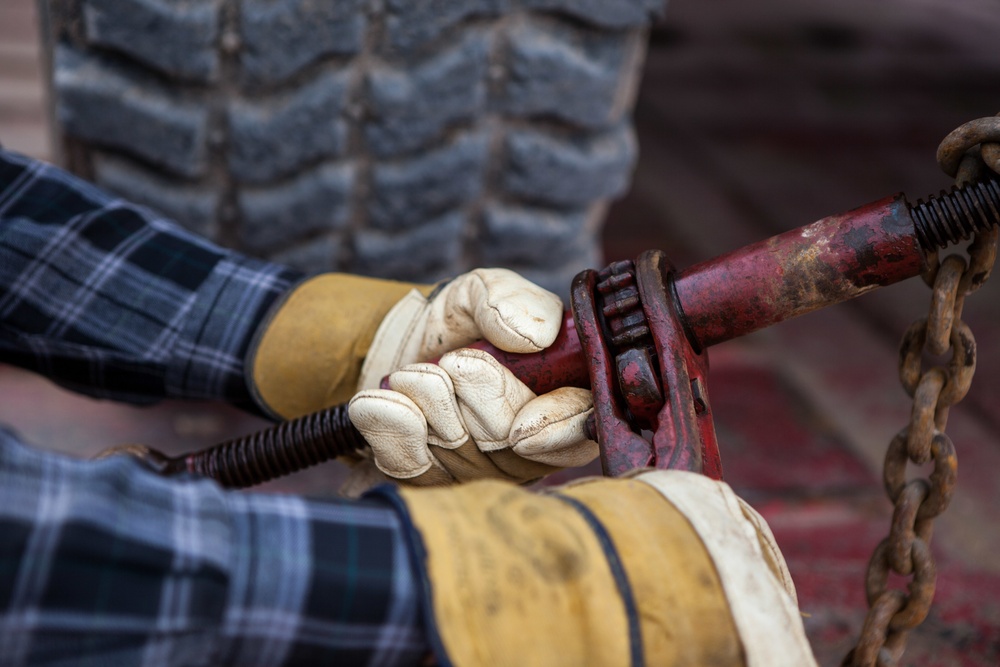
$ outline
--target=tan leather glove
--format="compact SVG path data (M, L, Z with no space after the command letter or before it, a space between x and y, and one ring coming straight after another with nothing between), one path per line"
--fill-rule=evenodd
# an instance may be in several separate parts
M593 407L590 391L564 387L538 397L490 355L479 350L465 348L444 355L437 364L412 364L389 375L391 390L376 389L359 392L350 403L350 418L371 446L376 467L388 476L411 485L436 485L489 477L521 482L537 479L562 467L585 465L599 454L597 444L587 438L584 424Z
M275 416L289 419L347 400L359 389L363 391L351 408L351 418L372 445L375 465L392 476L418 484L437 484L486 476L521 480L534 479L554 470L554 466L578 465L596 457L598 448L583 435L583 424L591 408L589 392L565 389L538 398L496 363L465 352L443 359L440 370L422 366L391 377L394 392L372 391L385 375L403 366L435 358L482 338L509 352L538 352L553 343L563 320L563 305L558 297L506 269L477 269L436 288L336 274L319 275L293 290L261 328L248 358L249 383L261 406Z
M538 493L489 480L445 489L381 489L402 512L418 548L414 562L427 604L428 631L443 663L467 666L605 667L609 665L803 667L816 664L805 635L793 585L778 546L764 520L724 483L682 471L639 471L630 479L590 479Z
M249 350L246 364L248 386L261 408L275 418L290 419L347 401L355 392L361 368L376 332L388 312L412 291L430 293L433 287L340 274L330 273L308 279L291 290L259 327Z
M558 297L506 269L479 269L457 277L439 287L331 273L310 278L292 290L260 326L248 355L248 382L259 403L274 416L289 419L349 400L358 389L377 387L382 378L403 365L428 360L483 338L500 348L511 352L534 352L546 348L556 338L564 310Z
M566 387L538 397L486 352L464 348L443 355L437 365L411 362L430 359L480 338L510 352L536 352L553 343L563 319L563 306L559 298L505 269L481 269L457 278L429 299L412 292L384 318L362 369L358 393L351 401L349 417L371 446L374 466L387 476L404 483L425 486L490 477L522 482L539 478L560 468L585 464L599 455L597 445L585 437L584 424L592 409L592 396L587 390ZM374 478L359 484L357 475L342 491L351 496ZM389 374L390 391L377 388L381 378Z

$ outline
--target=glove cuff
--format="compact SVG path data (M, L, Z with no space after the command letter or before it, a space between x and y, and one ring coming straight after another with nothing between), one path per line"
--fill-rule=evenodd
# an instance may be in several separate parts
M786 666L816 665L799 613L795 589L783 557L765 520L737 496L728 485L701 475L677 470L653 470L640 473L631 479L651 486L689 524L713 566L742 646L743 661L734 664ZM606 492L601 499L618 510L614 494ZM648 574L650 579L663 575L663 568L659 566ZM631 531L632 536L648 540L648 535ZM692 627L694 637L701 637L703 630ZM656 559L643 559L647 566L657 563ZM580 485L581 493L587 494L586 485Z
M275 418L290 419L348 400L354 393L361 367L378 327L392 307L417 286L413 284L331 273L312 277L293 288L272 310L258 328L250 347L246 363L248 387L263 410Z
M698 482L689 487L682 477L653 472L631 479L586 481L549 494L534 493L507 484L485 481L444 489L384 489L379 493L392 496L411 528L411 540L416 546L418 577L425 589L431 638L442 664L537 665L785 665L797 667L815 664L793 598L761 552L761 537L727 486L705 479L710 486L705 501L692 510L693 491L706 492ZM685 487L678 505L665 487ZM744 565L721 562L726 556Z

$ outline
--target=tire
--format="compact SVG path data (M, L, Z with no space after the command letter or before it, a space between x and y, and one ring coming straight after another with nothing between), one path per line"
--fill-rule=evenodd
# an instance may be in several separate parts
M664 0L196 0L39 0L51 70L51 96L58 156L67 168L130 200L147 205L223 245L310 271L335 270L410 280L432 280L480 266L508 266L565 296L574 273L600 264L600 234L607 203L627 189L638 151L630 119L650 25Z

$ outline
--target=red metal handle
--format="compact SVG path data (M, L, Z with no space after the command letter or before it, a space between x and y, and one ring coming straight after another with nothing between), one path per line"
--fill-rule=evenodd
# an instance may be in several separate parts
M485 341L476 342L470 346L488 352L537 394L544 394L557 388L567 386L585 388L590 388L588 368L579 340L572 312L566 310L559 333L552 345L539 352L522 354L503 351Z
M675 280L676 301L692 346L703 349L815 310L851 299L881 286L887 286L919 274L924 255L916 236L911 209L902 195L898 194L842 214L834 215L695 265L679 272Z
M572 311L566 310L560 330L553 344L540 352L530 353L517 353L505 351L483 340L472 343L468 347L485 351L495 358L538 395L566 386L590 389L590 382L588 368L579 340ZM381 388L388 388L388 377L382 379Z

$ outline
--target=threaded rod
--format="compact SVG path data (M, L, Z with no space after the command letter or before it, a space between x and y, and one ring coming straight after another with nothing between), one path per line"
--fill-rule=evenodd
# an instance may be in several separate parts
M216 479L224 486L231 488L245 488L289 474L365 447L367 443L349 420L347 405L343 404L282 423L265 430L221 443L213 447L181 457L187 471Z
M924 250L933 251L970 238L975 234L1000 224L1000 182L993 178L942 191L939 195L928 197L927 201L919 200L916 205L909 205L918 242Z

